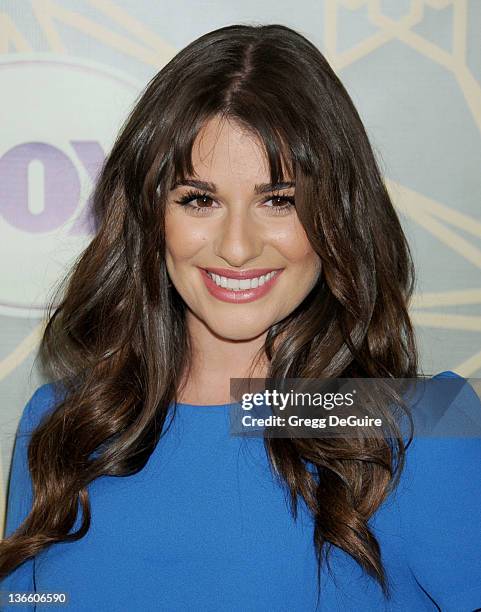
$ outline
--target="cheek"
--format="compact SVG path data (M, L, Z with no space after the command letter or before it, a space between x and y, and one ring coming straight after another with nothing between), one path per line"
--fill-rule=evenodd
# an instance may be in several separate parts
M208 240L205 234L186 220L178 217L177 215L167 215L165 223L166 240L167 256L175 260L188 259L194 255L207 244Z
M284 230L271 235L271 239L277 249L283 256L287 260L293 265L297 264L301 266L307 265L316 267L319 263L319 257L312 247L303 228L299 222L292 225Z

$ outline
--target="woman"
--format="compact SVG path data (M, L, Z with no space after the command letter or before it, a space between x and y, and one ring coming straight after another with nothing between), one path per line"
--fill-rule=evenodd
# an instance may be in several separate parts
M256 26L234 25L206 34L183 49L152 79L124 126L104 166L94 194L97 233L71 273L59 306L50 315L40 351L54 382L38 388L23 412L14 454L5 538L0 547L0 568L4 591L66 593L71 610L471 610L481 605L479 476L480 440L416 440L407 446L394 422L384 440L230 437L229 432L230 381L234 378L318 378L322 377L415 378L419 376L415 338L407 310L415 279L410 252L360 120L350 98L318 49L297 32L280 25ZM461 413L467 402L477 410L477 397L467 389L448 408ZM435 379L460 377L448 371ZM423 402L434 401L429 389Z

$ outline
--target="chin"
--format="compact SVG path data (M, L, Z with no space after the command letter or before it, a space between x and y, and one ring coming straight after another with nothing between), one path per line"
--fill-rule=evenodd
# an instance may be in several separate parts
M209 325L212 332L214 332L217 336L227 340L246 341L255 339L267 331L270 326L261 326L257 323L256 325L243 324L239 321L220 326L218 320Z

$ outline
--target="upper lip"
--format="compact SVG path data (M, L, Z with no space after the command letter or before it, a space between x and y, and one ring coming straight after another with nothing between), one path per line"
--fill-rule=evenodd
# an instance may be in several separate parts
M223 268L208 267L203 269L217 275L235 279L249 279L261 276L269 273L269 272L281 270L282 269L263 268L244 270L235 270Z

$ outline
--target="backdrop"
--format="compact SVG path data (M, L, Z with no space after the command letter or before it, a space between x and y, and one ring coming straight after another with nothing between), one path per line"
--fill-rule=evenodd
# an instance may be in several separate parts
M448 368L468 377L481 376L481 213L480 209L481 177L481 2L474 0L242 0L0 0L0 396L0 527L3 533L7 484L15 431L22 409L34 390L43 382L35 358L44 323L44 308L56 282L92 237L88 214L89 200L96 174L127 112L146 83L178 50L203 33L234 23L281 23L298 30L322 50L350 93L362 117L414 253L418 274L417 292L411 311L420 343L422 367L428 375Z

